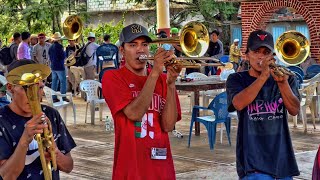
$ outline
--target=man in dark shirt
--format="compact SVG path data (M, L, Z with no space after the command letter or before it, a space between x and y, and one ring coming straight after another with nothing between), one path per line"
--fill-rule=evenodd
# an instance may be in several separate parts
M49 51L49 58L51 62L52 78L52 89L55 91L59 90L58 89L58 82L60 82L60 90L61 94L66 94L66 90L67 86L66 81L66 72L64 63L65 57L65 53L63 49L63 47L61 43L61 35L58 31L52 36L53 44L50 46ZM53 96L53 100L54 102L58 102L59 101L56 96ZM70 100L65 97L63 97L63 101L65 101L70 102L68 101Z
M10 45L10 54L13 59L13 60L17 60L17 53L18 47L22 40L21 38L21 34L17 32L13 34L13 40L11 44Z
M52 172L52 180L59 180L59 171L70 173L73 168L73 160L71 156L71 151L76 145L68 131L58 111L48 106L42 105L40 109L44 112L34 116L33 117L31 109L24 87L19 85L15 85L8 83L7 85L7 89L12 95L12 101L10 104L0 108L0 179L12 179L25 180L29 179L36 180L42 180L44 177L38 150L38 144L34 137L35 134L42 133L44 128L49 127L43 123L43 119L46 121L50 121L52 126L52 131L55 141L54 145L58 170ZM31 60L18 60L20 61L15 61L9 65L8 70L9 72L18 67L29 64L35 64L35 62ZM38 93L41 94L41 89L44 85L41 80L38 84L40 89ZM48 155L47 159L50 159L50 155L45 151L45 155Z
M298 114L300 106L300 98L297 79L293 76L276 76L273 71L269 67L270 63L274 63L273 52L274 42L271 34L262 30L258 30L252 32L249 36L246 54L250 64L250 70L236 73L230 75L226 83L229 107L230 112L237 110L238 117L239 121L238 125L236 155L236 161L238 176L242 179L283 179L288 180L300 174L297 165L291 141L287 119L288 113L294 116Z
M219 39L219 34L220 34L218 30L213 30L211 33L211 40L210 40L208 49L206 55L210 57L217 58L215 59L220 59L221 57L224 53L223 49L223 45L221 41ZM216 74L217 68L215 67L206 66L205 69L205 74L208 75L211 70L211 75L215 75Z

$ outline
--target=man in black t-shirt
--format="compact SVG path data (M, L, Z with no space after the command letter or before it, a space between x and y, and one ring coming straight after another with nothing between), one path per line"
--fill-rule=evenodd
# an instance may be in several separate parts
M216 59L220 59L224 53L223 46L222 42L219 39L219 34L220 34L218 30L213 30L211 33L210 37L211 37L209 44L208 50L207 51L206 56L212 57ZM211 72L211 75L215 75L217 71L217 68L215 67L206 66L205 69L205 75L209 76L209 72Z
M226 83L226 87L228 96L229 110L231 112L237 110L238 117L239 121L238 126L237 139L236 158L237 172L240 179L282 179L288 180L300 174L296 161L291 141L287 119L288 119L288 113L294 116L298 114L300 106L300 96L298 90L298 83L296 77L292 76L276 76L273 71L268 66L274 62L273 53L274 42L271 34L262 30L258 30L252 32L249 36L246 54L250 64L250 70L236 73L230 75Z
M38 144L34 137L35 134L43 132L43 129L48 126L43 123L43 117L52 124L52 132L54 137L56 149L55 148L56 159L58 170L56 171L52 170L52 180L59 180L59 171L70 173L73 168L73 160L71 156L71 151L76 145L73 139L69 133L58 111L48 106L42 105L41 108L43 113L33 116L32 115L24 87L7 83L7 89L12 95L12 101L10 104L0 108L0 179L16 179L20 180L29 179L40 180L44 179L38 148ZM12 62L8 68L9 73L14 68L24 65L36 63L31 60L20 60ZM41 94L41 89L44 86L42 82L39 82L39 94ZM49 154L45 151L46 158L50 158Z

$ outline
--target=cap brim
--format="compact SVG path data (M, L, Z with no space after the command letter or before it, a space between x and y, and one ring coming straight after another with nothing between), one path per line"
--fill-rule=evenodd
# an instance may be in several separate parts
M128 43L136 39L137 38L141 37L145 37L147 41L148 42L152 42L152 40L149 36L145 35L139 35L135 36L131 36L131 37L127 39L127 41L122 42L124 43Z
M254 45L251 47L249 49L254 51L261 47L266 47L272 51L274 50L274 48L267 44L263 43L262 44L258 44Z

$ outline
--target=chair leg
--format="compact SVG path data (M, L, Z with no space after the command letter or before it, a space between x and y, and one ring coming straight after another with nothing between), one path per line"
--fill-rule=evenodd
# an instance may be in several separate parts
M64 117L65 123L67 126L67 107L66 105L63 109Z
M215 149L214 148L214 147L216 140L216 123L212 123L211 127L212 125L211 136L211 140L212 146L211 150Z
M103 108L103 104L101 102L99 105L99 116L101 122L102 120L102 116Z
M72 107L73 108L74 122L74 128L76 125L76 109L74 103Z
M307 133L307 123L306 110L306 106L305 105L301 107L301 113L303 125L304 131L304 133Z
M297 123L298 115L294 115L296 116L293 116L293 120L294 128L297 128Z
M94 125L95 117L95 105L94 101L91 101L90 104L91 118L91 124Z
M222 145L223 141L223 125L224 124L220 123L220 142Z
M225 124L226 132L229 143L230 147L231 145L230 133L231 131L231 117L229 121L228 119L228 121L223 124Z
M191 120L189 133L188 146L189 149L190 147L191 139L193 126L194 122L193 117Z
M87 114L89 102L88 104L87 102L86 106L86 110L85 121L85 125L87 122Z

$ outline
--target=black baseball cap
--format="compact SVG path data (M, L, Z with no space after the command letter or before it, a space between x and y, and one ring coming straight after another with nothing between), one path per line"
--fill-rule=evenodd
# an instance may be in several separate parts
M248 39L247 46L247 53L249 49L253 51L254 51L261 47L266 47L272 51L274 50L274 46L273 37L271 33L261 30L258 30L251 32Z
M127 43L132 41L139 37L143 37L142 36L146 37L147 42L151 42L152 40L149 36L146 28L138 24L132 24L123 28L120 34L120 37L119 39L121 46L123 43Z

